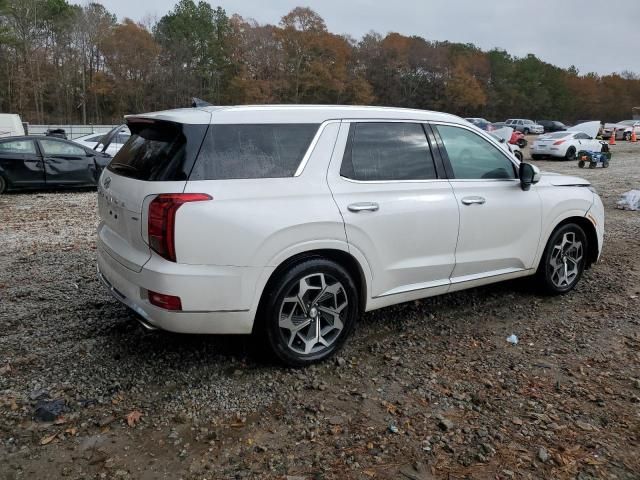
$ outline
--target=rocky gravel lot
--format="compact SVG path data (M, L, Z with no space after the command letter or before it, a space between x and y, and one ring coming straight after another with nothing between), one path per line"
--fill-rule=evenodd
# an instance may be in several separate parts
M640 186L640 144L618 143L610 169L579 170L575 163L539 161L543 169L585 176L598 188L606 205L607 235L602 261L586 273L576 290L566 297L539 297L527 282L510 282L384 309L364 315L354 336L337 359L303 370L285 369L255 354L256 347L248 338L193 336L145 332L126 309L110 297L96 280L94 234L97 223L95 192L38 192L0 196L0 479L60 478L203 478L344 479L519 478L640 479L640 213L615 209L619 193ZM518 345L506 343L510 334L518 335Z

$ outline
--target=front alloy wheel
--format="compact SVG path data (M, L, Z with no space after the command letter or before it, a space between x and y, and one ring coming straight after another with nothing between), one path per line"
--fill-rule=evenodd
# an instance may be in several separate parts
M266 333L270 348L281 361L292 366L302 366L325 359L341 347L354 325L358 312L358 305L356 288L350 276L341 266L327 259L313 258L302 262L284 274L268 298L266 314Z
M582 275L585 267L585 258L587 250L586 236L582 228L574 224L567 224L559 229L551 236L544 253L538 273L546 290L550 293L555 294L565 293L573 289Z

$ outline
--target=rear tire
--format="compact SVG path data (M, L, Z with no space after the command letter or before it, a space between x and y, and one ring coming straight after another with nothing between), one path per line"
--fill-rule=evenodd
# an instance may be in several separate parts
M625 132L623 136L623 139L626 141L630 141L631 139L631 133L629 132Z
M585 261L588 250L587 238L583 229L578 224L570 223L557 228L551 235L547 243L536 274L540 286L545 293L555 295L567 293L574 288L580 279L585 269Z
M6 192L7 187L7 183L5 179L1 176L0 177L0 194L2 194Z
M543 155L536 154L532 154L531 156L533 160L541 160L543 157Z
M571 161L576 159L576 151L575 147L571 146L573 147L569 147L565 155L565 159Z
M266 294L262 331L270 351L282 362L293 367L303 367L324 360L332 355L341 348L353 329L359 314L359 298L356 286L349 273L341 266L333 261L322 258L311 258L291 267L278 278Z
M578 164L579 168L584 168L585 166L585 161L581 160L580 160Z

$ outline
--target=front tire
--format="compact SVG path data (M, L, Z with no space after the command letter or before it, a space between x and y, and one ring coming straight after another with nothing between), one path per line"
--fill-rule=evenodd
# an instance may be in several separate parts
M289 366L301 367L324 360L332 355L341 348L354 327L359 313L358 293L354 281L346 270L335 262L322 258L310 258L292 267L278 279L267 294L264 313L264 331L268 347L278 359Z
M585 269L585 260L587 252L587 236L578 224L570 223L562 226L553 232L548 242L539 265L537 273L539 284L546 293L556 295L567 293L574 288L580 279Z
M5 179L1 176L0 177L0 194L2 194L6 192L7 188L7 183Z

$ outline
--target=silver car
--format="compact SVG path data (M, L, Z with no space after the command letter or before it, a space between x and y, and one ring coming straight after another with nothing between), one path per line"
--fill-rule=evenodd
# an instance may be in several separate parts
M617 123L608 123L604 126L602 135L603 139L609 139L615 128L615 136L616 140L623 140L627 141L631 140L632 132L635 127L636 135L640 135L640 120L625 120Z
M540 134L544 133L544 126L537 124L533 121L528 119L509 119L505 121L505 126L510 127L525 134L525 135L532 134Z

